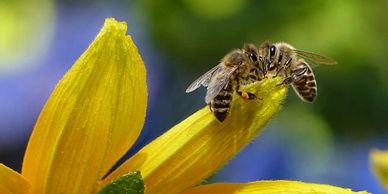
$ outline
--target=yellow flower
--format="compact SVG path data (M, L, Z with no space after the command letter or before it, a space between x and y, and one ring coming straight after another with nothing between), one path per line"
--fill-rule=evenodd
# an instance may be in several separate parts
M370 154L370 161L372 169L375 174L379 179L383 186L387 189L388 189L388 151L372 150Z
M126 24L118 22L113 19L107 19L103 28L89 47L58 84L51 95L41 113L31 136L25 155L21 175L0 164L0 193L45 194L88 194L97 193L108 184L118 179L122 181L132 176L142 175L146 194L210 193L354 193L349 190L325 185L320 185L289 181L261 181L244 184L212 184L204 186L195 186L203 179L209 176L260 133L263 128L280 108L287 91L287 87L277 87L282 78L272 78L249 85L245 89L263 98L263 100L247 101L235 96L230 116L222 123L217 122L207 106L201 109L146 146L110 174L106 174L134 143L144 123L147 100L146 71L140 55L130 37L126 35ZM122 179L128 172L136 172L129 175Z

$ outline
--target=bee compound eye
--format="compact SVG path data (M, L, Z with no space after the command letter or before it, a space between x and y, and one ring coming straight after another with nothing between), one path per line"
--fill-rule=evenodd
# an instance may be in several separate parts
M251 53L250 52L249 57L252 62L256 62L257 61L257 57L255 53Z
M272 45L271 47L270 45L269 51L270 57L273 57L275 54L276 47Z

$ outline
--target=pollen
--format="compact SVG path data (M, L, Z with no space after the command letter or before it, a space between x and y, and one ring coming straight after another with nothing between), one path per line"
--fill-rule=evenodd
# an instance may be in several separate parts
M243 91L241 94L241 97L245 99L249 99L249 94L247 92Z

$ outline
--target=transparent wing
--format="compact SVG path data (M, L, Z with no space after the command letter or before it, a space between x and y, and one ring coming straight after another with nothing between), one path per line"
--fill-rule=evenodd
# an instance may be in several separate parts
M330 58L326 57L313 53L305 51L298 50L294 50L298 56L318 65L318 64L333 65L337 64L337 61L334 60Z
M207 88L207 93L205 98L205 102L209 105L210 101L214 99L220 92L229 82L229 78L233 75L233 73L239 66L237 65L231 68L229 67L225 67L224 65L220 65L220 68L218 69L217 70L212 77L209 84Z
M217 65L201 76L191 84L190 85L186 90L186 93L189 93L195 90L201 86L207 87L211 79L211 78L215 71L217 71L220 67L220 65Z

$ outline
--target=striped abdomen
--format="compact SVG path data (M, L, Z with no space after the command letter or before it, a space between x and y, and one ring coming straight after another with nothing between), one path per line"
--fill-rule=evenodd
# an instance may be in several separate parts
M294 90L303 101L309 102L313 102L315 99L317 95L317 86L316 82L315 77L310 66L306 65L304 65L308 67L307 68L306 72L297 80L292 83Z
M211 110L215 116L220 122L224 121L228 114L229 113L231 104L233 91L232 88L231 83L230 83L225 87L224 87L216 97L211 101L209 105Z

